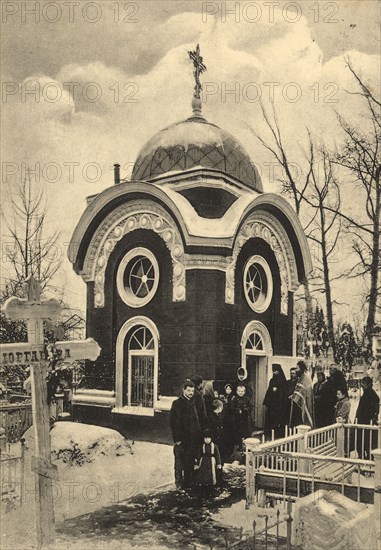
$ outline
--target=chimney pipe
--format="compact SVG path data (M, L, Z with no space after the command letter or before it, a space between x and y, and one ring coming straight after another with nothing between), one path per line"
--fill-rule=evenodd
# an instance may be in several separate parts
M116 164L118 163L114 164L114 183L115 185L120 184L120 164Z

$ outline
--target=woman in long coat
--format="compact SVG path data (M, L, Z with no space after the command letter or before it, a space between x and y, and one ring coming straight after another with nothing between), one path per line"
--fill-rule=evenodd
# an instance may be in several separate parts
M321 401L322 396L326 382L326 378L323 371L317 371L317 380L313 387L314 400L315 420L316 428L324 427L324 423L323 417L324 411L322 410Z
M266 407L265 422L265 432L266 438L271 437L272 430L276 439L284 435L284 429L287 422L286 416L287 394L287 382L281 365L277 364L273 364L272 367L273 376L270 381L263 403Z

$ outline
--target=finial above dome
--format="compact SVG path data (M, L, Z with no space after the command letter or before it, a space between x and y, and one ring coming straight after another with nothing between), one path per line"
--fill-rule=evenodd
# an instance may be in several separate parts
M194 72L195 83L194 92L192 103L193 116L197 117L201 117L201 109L202 105L201 100L200 93L202 89L202 85L200 81L200 75L208 69L203 62L203 58L200 54L200 48L198 43L196 49L197 50L188 52L189 57L193 63L195 69Z
M206 120L202 115L202 108L200 75L207 70L200 52L199 43L196 49L188 52L189 58L193 62L195 83L192 105L193 115L186 120L173 124L161 130L150 139L141 150L135 163L132 174L132 181L149 181L153 182L158 178L175 172L179 173L191 170L209 170L219 177L227 176L251 189L261 193L263 189L260 175L257 168L243 147L232 135Z

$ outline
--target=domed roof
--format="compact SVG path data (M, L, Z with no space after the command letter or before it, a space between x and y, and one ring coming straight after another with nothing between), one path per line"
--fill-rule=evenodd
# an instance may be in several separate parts
M217 126L207 121L201 116L194 116L186 120L171 125L161 130L151 138L141 150L135 163L132 174L132 180L142 180L149 181L160 175L175 171L183 171L198 167L210 169L225 173L249 187L259 192L263 191L261 179L257 169L242 145L230 134Z

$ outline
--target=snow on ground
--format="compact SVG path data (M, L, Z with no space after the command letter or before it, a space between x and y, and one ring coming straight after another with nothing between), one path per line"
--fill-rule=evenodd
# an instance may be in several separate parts
M53 481L53 496L56 522L88 513L109 505L128 499L137 494L151 490L159 486L173 482L173 450L171 446L144 442L129 443L119 432L106 428L70 422L57 422L51 430L52 452L52 462L58 466L59 481ZM2 534L0 545L5 548L27 549L34 545L35 515L34 475L31 471L31 458L33 454L33 430L28 430L25 436L26 445L25 460L25 501L21 508L2 507ZM20 546L19 537L25 542Z
M212 514L213 520L224 526L229 526L243 529L243 533L247 536L253 536L253 521L255 520L257 533L265 528L265 518L268 517L268 525L271 525L275 523L277 519L277 508L261 508L256 505L252 505L248 511L246 508L246 500L242 500L231 505L233 506L226 508L220 508L216 514ZM279 518L281 522L287 515L286 506L282 506L280 503L279 508L281 512ZM286 535L286 522L283 522L279 528L279 533L282 537ZM277 532L275 528L269 532L274 535Z
M173 451L171 446L144 442L129 443L119 432L108 428L71 422L56 422L51 431L52 460L58 467L59 481L54 483L56 521L99 509L103 506L124 500L134 495L173 481ZM29 429L24 439L27 451L25 472L30 472L30 458L33 453L33 430ZM26 485L34 483L31 475L26 480Z
M325 550L329 548L337 550L373 550L377 549L373 506L355 502L336 491L328 491L322 490L298 500L294 512L295 544L306 550Z
M57 422L50 431L52 456L52 460L63 462L73 466L82 464L86 462L90 463L102 456L122 456L133 453L131 444L117 431L102 427L91 425L69 422ZM24 434L24 447L33 451L34 447L34 431L33 426Z

